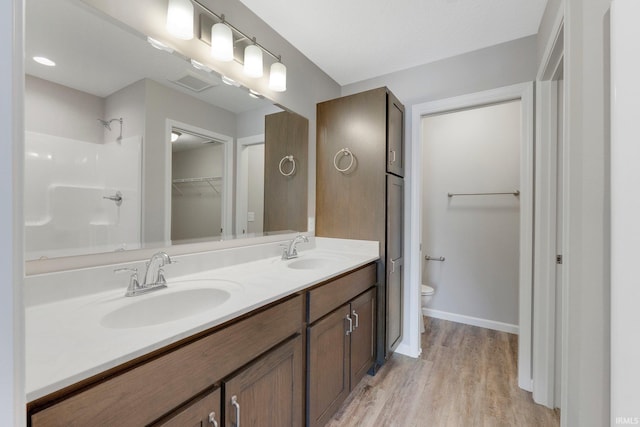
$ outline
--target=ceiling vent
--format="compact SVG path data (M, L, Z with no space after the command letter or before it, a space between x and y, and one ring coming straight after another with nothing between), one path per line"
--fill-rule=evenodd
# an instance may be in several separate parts
M204 80L202 77L196 74L189 71L187 71L184 75L178 79L174 80L170 80L174 83L192 91L197 92L201 92L207 89L218 85L216 83Z

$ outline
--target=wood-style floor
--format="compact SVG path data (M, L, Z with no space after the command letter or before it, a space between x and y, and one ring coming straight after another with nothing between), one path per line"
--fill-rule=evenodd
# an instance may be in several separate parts
M367 376L355 389L339 411L327 425L331 427L365 426L388 427L439 427L443 426L460 427L498 427L502 426L535 427L559 426L559 413L534 403L531 394L517 387L517 335L431 318L425 318L426 333L422 335L422 354L419 360L395 354L379 371L374 377Z

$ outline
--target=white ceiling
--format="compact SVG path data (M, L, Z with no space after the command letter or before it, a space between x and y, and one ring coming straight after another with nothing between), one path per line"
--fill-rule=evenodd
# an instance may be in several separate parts
M524 37L537 33L539 25L547 0L296 0L239 0L244 4L341 85L348 84Z

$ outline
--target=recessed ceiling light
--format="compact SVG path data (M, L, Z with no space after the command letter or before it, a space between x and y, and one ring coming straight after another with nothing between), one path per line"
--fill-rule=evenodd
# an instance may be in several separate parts
M153 38L148 36L147 39L148 43L149 43L155 48L169 53L173 53L174 50L165 44Z
M56 63L48 58L41 56L34 56L32 59L40 64L47 66L52 67L56 65Z
M237 87L241 86L240 85L240 84L234 80L226 76L222 76L222 80L225 84Z
M193 67L195 68L209 73L212 72L212 69L204 64L200 62L193 59L190 60L190 61Z

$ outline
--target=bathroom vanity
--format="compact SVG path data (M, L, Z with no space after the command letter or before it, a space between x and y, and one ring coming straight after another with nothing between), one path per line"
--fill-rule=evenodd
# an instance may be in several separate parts
M277 255L229 266L171 278L171 266L165 266L168 288L133 298L124 297L125 287L35 305L27 309L27 381L29 388L28 418L31 426L74 425L239 425L276 425L280 426L323 425L339 407L350 391L374 364L377 242L342 241L338 239L317 239L315 249L302 250L297 258L282 261ZM194 294L198 300L211 295L203 289L216 289L227 298L209 310L193 305L195 314L186 315L167 321L155 313L145 311L155 298L167 315L182 313L186 295ZM181 258L179 263L202 263L211 253ZM281 251L278 245L260 250L266 254ZM129 317L127 306L139 311L138 315ZM163 306L161 299L174 300L174 306Z

